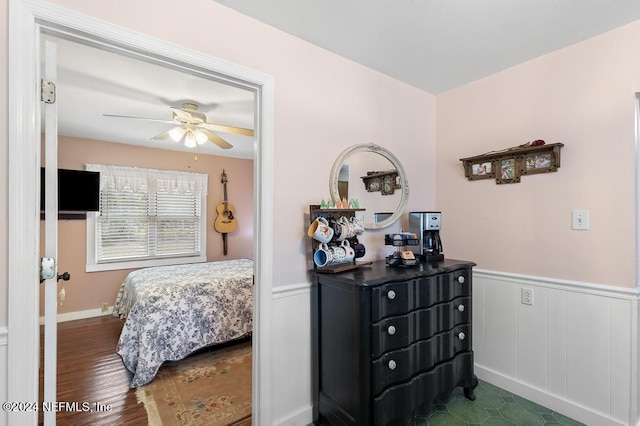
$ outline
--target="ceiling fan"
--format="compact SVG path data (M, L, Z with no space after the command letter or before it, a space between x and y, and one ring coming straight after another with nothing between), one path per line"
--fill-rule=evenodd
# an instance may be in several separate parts
M216 131L236 134L248 136L254 136L254 130L212 123L208 123L205 114L198 111L198 105L192 102L184 102L182 108L170 107L173 112L172 120L165 120L121 115L107 114L102 115L107 117L128 118L173 124L178 125L151 138L154 140L161 140L169 138L177 142L184 140L185 146L192 148L210 141L214 143L223 149L231 149L232 145L211 131Z

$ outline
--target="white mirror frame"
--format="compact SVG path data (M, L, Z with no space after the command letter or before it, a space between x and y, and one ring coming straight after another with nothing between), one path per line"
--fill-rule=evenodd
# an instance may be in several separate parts
M409 190L408 180L406 174L402 165L395 155L386 149L376 144L358 144L350 147L343 151L337 158L334 163L331 171L329 184L331 196L334 202L340 200L338 186L338 182L340 170L345 162L350 156L360 152L371 152L376 153L384 157L391 162L397 171L400 181L401 200L392 215L383 221L375 223L362 223L366 229L379 229L384 228L396 222L404 212L408 200Z

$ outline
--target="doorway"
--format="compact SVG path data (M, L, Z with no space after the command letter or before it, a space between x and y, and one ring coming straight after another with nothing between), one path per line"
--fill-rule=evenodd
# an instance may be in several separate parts
M272 224L273 215L271 200L273 192L272 172L273 82L270 76L153 39L45 3L10 0L9 103L9 202L12 207L9 212L9 304L8 382L9 386L7 394L9 400L36 400L38 393L38 286L25 284L38 282L39 269L37 256L39 244L39 206L35 194L39 194L40 128L39 124L40 106L35 88L39 78L36 71L39 54L38 46L41 32L46 31L77 37L90 44L105 46L174 66L207 74L234 84L243 85L255 91L256 101L256 141L254 164L254 268L255 272L253 354L253 424L270 424L270 405L267 399L270 386L268 368L270 361L269 340L272 264ZM29 420L35 424L35 413L9 414L9 422ZM23 194L34 194L30 198Z

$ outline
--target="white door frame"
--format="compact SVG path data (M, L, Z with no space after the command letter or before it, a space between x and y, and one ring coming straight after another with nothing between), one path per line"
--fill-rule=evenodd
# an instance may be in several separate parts
M44 200L45 210L43 254L46 257L56 259L56 263L53 276L42 283L44 287L44 341L43 402L57 402L57 343L58 263L58 119L58 104L55 102L43 104L44 116L44 138L45 142L44 153L45 177L45 195ZM51 82L54 86L58 84L57 73L57 44L50 41L44 41L42 56L44 62L39 71L44 80ZM45 411L43 416L44 425L56 425L56 413L52 411Z
M42 27L84 38L94 43L105 41L114 46L188 69L195 69L255 90L256 96L256 142L254 160L254 266L255 273L253 355L253 424L271 424L270 378L269 367L271 363L270 336L271 293L273 274L273 136L274 84L271 76L197 52L186 49L38 0L9 0L8 175L8 293L7 401L38 401L39 337L39 293L40 221L39 217L40 127L39 77L37 71L39 63L38 35ZM8 416L8 425L37 424L37 412L10 412Z

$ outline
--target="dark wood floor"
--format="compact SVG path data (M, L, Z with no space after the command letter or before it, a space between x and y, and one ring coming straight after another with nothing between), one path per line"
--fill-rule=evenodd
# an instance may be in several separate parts
M128 388L131 376L124 367L121 359L115 352L117 343L124 321L110 316L101 317L58 323L57 401L74 402L88 402L94 407L93 403L108 404L112 407L110 411L96 412L57 412L57 425L148 425L147 416L143 404L137 403L134 389ZM44 347L42 331L41 332L41 348ZM42 365L41 367L41 384L42 382Z

